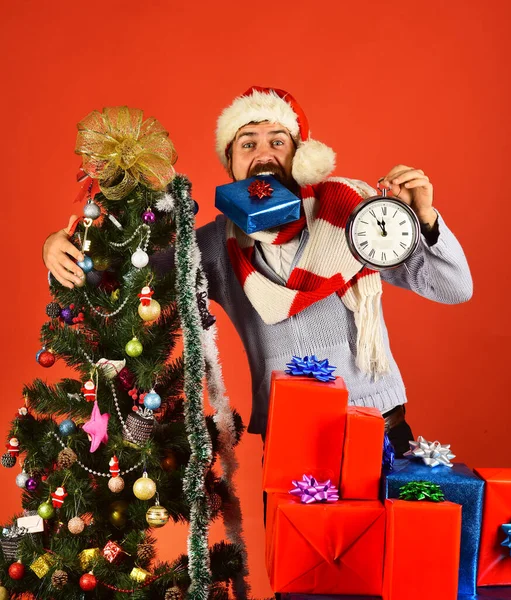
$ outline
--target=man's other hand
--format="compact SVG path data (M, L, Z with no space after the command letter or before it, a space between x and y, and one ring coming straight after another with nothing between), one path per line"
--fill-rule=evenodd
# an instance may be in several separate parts
M81 262L84 258L84 254L69 241L69 237L72 225L79 217L76 215L72 215L66 228L60 230L50 235L46 240L43 246L42 256L44 263L54 277L64 286L68 288L72 288L76 285L80 286L84 284L85 274L71 258Z

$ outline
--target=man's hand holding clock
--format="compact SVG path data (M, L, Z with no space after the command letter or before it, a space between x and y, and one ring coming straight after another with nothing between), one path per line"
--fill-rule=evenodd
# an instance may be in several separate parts
M421 231L429 245L435 243L439 233L435 227L437 220L437 214L433 207L433 186L422 170L401 165L397 165L384 177L378 181L378 187L383 190L383 195L369 198L359 204L350 215L346 227L346 232L348 244L355 258L370 268L380 270L396 268L406 262L418 247ZM393 194L387 197L387 192Z
M428 177L422 170L403 165L397 165L391 169L387 175L379 180L380 186L387 189L392 195L410 206L417 216L420 223L428 228L432 228L435 223L437 218L437 214L432 207L433 201L433 187Z

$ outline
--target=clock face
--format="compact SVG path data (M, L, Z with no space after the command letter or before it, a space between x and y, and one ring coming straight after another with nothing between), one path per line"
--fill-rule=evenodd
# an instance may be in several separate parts
M417 217L410 207L404 203L395 199L384 196L376 196L365 201L356 207L349 219L346 229L348 243L352 252L359 261L373 269L382 270L398 266L406 261L416 249L419 239L419 225Z

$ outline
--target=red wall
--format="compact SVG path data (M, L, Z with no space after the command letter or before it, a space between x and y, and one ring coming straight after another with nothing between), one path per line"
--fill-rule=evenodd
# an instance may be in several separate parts
M142 108L166 125L179 152L178 169L193 179L195 196L200 203L199 225L214 217L214 188L227 179L214 153L214 122L221 109L252 84L272 85L292 91L308 114L314 136L338 150L338 173L373 183L398 162L424 169L435 186L435 204L465 248L475 282L474 298L466 305L443 306L386 286L383 302L394 353L403 373L409 396L409 419L416 433L450 443L459 460L474 466L511 466L509 357L510 338L509 197L509 63L508 26L511 6L507 0L484 2L478 0L361 2L286 0L269 5L234 1L213 2L155 1L121 1L76 3L27 1L2 3L0 46L2 61L1 162L3 166L1 255L5 269L2 302L3 325L1 351L3 401L0 432L4 432L20 403L22 384L36 377L61 378L58 368L43 372L34 359L48 294L39 248L48 233L65 225L76 193L75 175L79 161L73 153L77 121L93 109L120 103ZM260 494L260 439L246 435L239 452L241 467L239 478L249 548L254 597L270 595L263 563L263 535ZM249 375L242 347L225 315L218 308L221 352L229 395L247 422L250 414ZM14 483L14 471L0 470L0 523L19 507L19 492ZM161 533L163 555L169 558L184 550L184 529L168 526ZM215 526L213 540L223 533Z

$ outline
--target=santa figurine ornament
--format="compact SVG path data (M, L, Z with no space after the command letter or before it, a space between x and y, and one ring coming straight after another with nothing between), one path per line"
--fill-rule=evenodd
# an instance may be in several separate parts
M109 467L110 473L112 477L118 477L120 473L119 461L118 460L117 456L114 455L109 462Z
M16 458L20 451L19 444L19 440L14 437L9 440L10 441L6 444L7 452Z
M55 490L56 491L51 493L52 503L54 508L59 508L63 506L64 501L68 494L67 493L64 487L59 487Z
M141 293L138 294L140 301L143 306L149 306L154 292L149 286L145 286L141 289Z
M86 401L91 402L97 401L96 400L97 392L96 387L93 381L92 380L88 380L83 386L81 389Z

